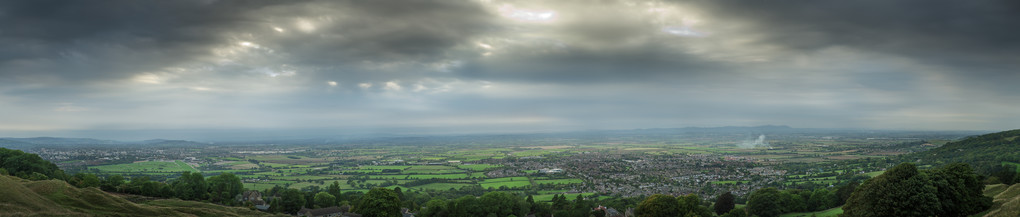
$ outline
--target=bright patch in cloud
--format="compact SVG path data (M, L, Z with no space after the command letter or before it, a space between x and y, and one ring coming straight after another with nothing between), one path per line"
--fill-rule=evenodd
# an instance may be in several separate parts
M390 81L385 83L384 89L392 91L398 91L402 90L402 88L398 83L393 81Z
M304 32L308 33L313 32L316 30L316 26L311 22L307 20L299 20L296 25L298 29Z
M511 5L502 5L498 10L501 15L505 17L517 20L526 21L549 21L554 19L556 15L556 11L546 10L539 10L523 9L517 8Z
M704 36L704 34L700 32L694 30L687 26L671 26L669 27L665 27L661 30L667 33L679 36L691 37L695 37Z
M329 81L326 83L330 86L334 87L338 86L338 83L335 81Z
M158 76L154 74L148 73L143 73L145 74L140 74L135 76L133 79L134 81L142 83L154 84L158 84L162 83L162 79Z

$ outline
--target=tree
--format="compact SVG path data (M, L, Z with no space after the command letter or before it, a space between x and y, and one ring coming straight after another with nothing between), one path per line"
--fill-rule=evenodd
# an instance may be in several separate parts
M446 200L438 199L433 199L426 202L425 206L419 213L420 216L425 217L445 217L449 215L449 211L447 208L447 204Z
M658 194L654 194L640 203L635 210L638 217L675 217L680 215L679 211L678 202L674 197L668 195Z
M778 203L781 208L781 213L796 212L808 211L809 210L806 205L806 200L810 198L811 192L807 191L802 191L795 189L788 189L780 192L779 197Z
M124 184L124 180L123 176L119 175L113 175L106 178L101 185L101 189L105 191L110 191L121 192L120 186Z
M931 172L932 183L937 189L938 200L941 206L942 213L938 216L968 216L988 209L992 204L992 198L983 195L984 186L977 174L976 175L969 165L962 163L953 163L937 169Z
M145 184L149 182L150 178L149 176L141 176L137 177L133 177L128 184L129 188L129 193L136 194L142 194L142 189Z
M280 211L289 214L293 214L299 211L303 207L306 202L306 200L302 192L296 189L291 189L289 188L282 191L279 200L280 200Z
M321 208L329 207L337 205L336 204L336 197L332 195L327 192L320 192L314 195L314 197L315 205Z
M866 181L858 187L848 200L844 208L844 216L848 217L867 216L899 216L903 217L920 216L935 216L939 213L941 208L938 199L937 190L932 184L927 175L918 170L912 163L902 163L888 170L882 174Z
M835 207L838 200L835 195L826 189L822 188L818 188L813 192L808 200L807 207L812 211L818 211L827 209L833 207Z
M726 192L717 197L715 205L713 206L714 210L718 215L722 215L726 213L735 208L735 199L734 195L730 192Z
M677 198L678 204L678 210L680 214L687 215L691 215L704 217L708 217L713 216L711 212L707 207L701 206L702 202L699 196L694 194L689 194L685 196L681 196Z
M80 188L95 187L100 187L101 183L100 179L94 174L86 173L79 173L74 175L72 179L68 182Z
M239 177L231 173L222 173L219 175L208 178L208 183L210 194L213 198L209 198L214 202L224 204L233 201L234 196L240 194L243 190L243 185Z
M400 216L400 206L401 202L399 197L395 191L384 188L374 188L367 193L362 199L360 204L356 208L356 213L362 214L365 217L385 217Z
M861 183L854 181L853 181L839 188L835 193L838 200L837 206L845 204L847 200L859 185Z
M745 217L747 216L746 211L744 208L735 208L724 214L720 215L720 217Z
M775 188L765 188L752 192L748 199L748 207L750 214L762 217L774 217L778 216L783 212L779 202L780 198L780 192Z
M481 212L482 208L474 196L467 195L456 199L448 204L449 216L485 216Z
M506 192L498 191L496 192L492 192L486 193L479 198L477 202L479 203L481 213L487 214L494 214L499 217L503 217L511 215L515 215L522 216L527 214L530 208L528 204L516 195Z
M339 182L338 181L334 181L331 185L327 187L327 192L332 195L336 198L340 198L342 193L342 192L339 186Z
M281 200L279 199L272 199L269 205L270 205L268 211L272 213L280 213L282 210L282 208L279 202Z
M208 185L201 173L192 173L189 171L184 171L180 177L172 182L171 185L178 198L185 200L203 200L208 198Z
M31 178L28 176L33 176L37 178L45 177L45 179L53 178L62 179L66 179L66 175L56 165L51 162L44 160L36 154L26 153L20 150L15 150L3 148L0 148L0 167L7 171L8 174L25 178ZM33 173L38 173L41 175L33 175Z
M569 201L567 201L565 195L555 194L552 200L552 208L555 209L559 210L568 209L569 205Z

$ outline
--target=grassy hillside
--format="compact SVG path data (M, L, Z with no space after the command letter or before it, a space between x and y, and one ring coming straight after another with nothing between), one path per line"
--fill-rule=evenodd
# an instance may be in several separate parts
M908 156L921 160L923 164L933 164L940 165L945 163L958 162L964 162L980 169L1002 164L1002 162L1020 162L1020 143L1020 129L1000 132L970 137L959 141L948 143L942 146L928 151L916 153Z
M994 204L989 210L976 215L972 215L972 217L1013 217L1020 216L1020 184L1015 184L1011 186L1002 184L995 185L987 185L983 193L986 196L994 197Z
M0 209L0 216L272 216L266 213L237 207L228 207L207 203L169 199L154 200L141 204L134 203L117 196L106 193L95 188L88 188L80 189L58 180L32 181L21 179L16 177L0 175Z

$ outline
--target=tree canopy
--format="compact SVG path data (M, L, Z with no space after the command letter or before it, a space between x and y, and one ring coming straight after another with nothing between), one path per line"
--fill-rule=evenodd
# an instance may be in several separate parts
M679 205L677 199L669 195L655 194L640 203L635 210L637 217L675 217L680 214Z
M400 206L401 202L399 197L395 191L384 188L374 188L369 191L362 199L360 204L356 208L356 213L362 214L365 217L386 217L399 216L400 212Z
M991 199L982 195L983 184L979 180L977 176L968 165L960 163L950 164L937 169L926 171L918 170L913 164L903 163L861 184L848 200L844 210L844 215L849 217L860 216L966 216L977 213L986 209L991 206Z

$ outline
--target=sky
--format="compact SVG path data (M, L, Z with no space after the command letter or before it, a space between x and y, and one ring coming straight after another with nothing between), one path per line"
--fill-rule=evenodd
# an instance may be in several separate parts
M0 1L0 136L97 136L127 138L134 132L148 132L143 137L185 137L196 132L273 133L277 135L333 134L346 132L411 133L531 132L571 130L776 125L810 128L845 128L937 130L1006 130L1020 127L1020 2L1011 0L967 1L950 0L774 1L616 1L610 0L504 1L500 0L406 1L226 1L204 0L145 1L129 0L89 1Z

